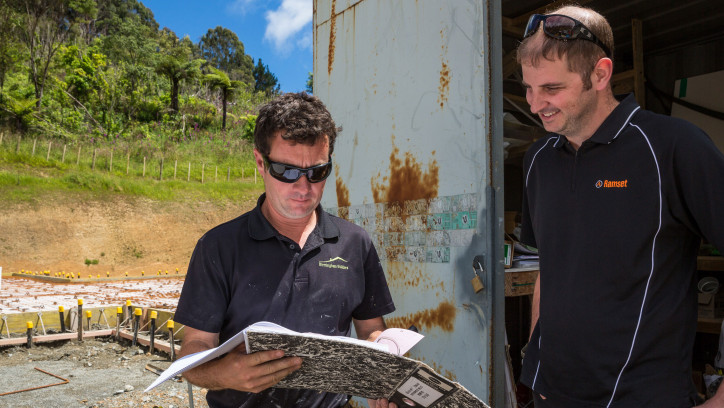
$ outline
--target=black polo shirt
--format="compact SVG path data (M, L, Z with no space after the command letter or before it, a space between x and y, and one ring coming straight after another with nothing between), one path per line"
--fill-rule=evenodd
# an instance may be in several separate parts
M724 182L724 156L701 130L685 121L641 110L630 94L614 110L596 132L576 152L562 135L551 134L533 144L526 155L524 171L525 187L521 241L539 249L541 285L540 318L525 358L521 381L548 398L547 402L556 407L692 407L695 393L691 378L692 349L696 328L696 299L695 280L696 258L701 236L724 250Z
M307 239L304 248L275 230L261 213L262 194L255 209L233 220L213 228L199 240L192 256L174 319L179 323L202 331L218 333L221 343L253 323L263 320L274 322L295 331L345 336L349 335L351 318L363 320L379 317L395 310L377 253L367 233L360 227L317 209L318 223ZM269 389L257 395L232 390L210 391L206 396L211 407L256 407L267 406L324 407L337 406L347 397L304 390Z

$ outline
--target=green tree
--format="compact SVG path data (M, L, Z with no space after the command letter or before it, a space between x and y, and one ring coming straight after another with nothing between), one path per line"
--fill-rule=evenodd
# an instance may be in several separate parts
M19 37L29 53L28 61L31 80L35 88L36 104L37 109L41 107L45 85L53 57L71 32L73 26L84 18L92 17L97 11L94 0L14 0L19 6L24 7L25 12L20 14L18 29Z
M18 17L14 10L3 2L0 6L0 26L5 28L0 30L0 95L3 89L6 75L12 71L21 58L21 54L19 45L16 41L14 34L16 27Z
M100 35L109 36L123 30L121 25L130 20L137 22L145 26L154 33L158 32L159 24L155 21L154 16L152 11L136 0L98 0L98 12L97 19L93 21L94 35Z
M253 67L253 61L251 57L245 54L243 44L234 32L218 25L216 28L208 30L206 34L200 39L199 48L202 57L211 65L218 69L227 73L232 80L238 80L251 85L254 84Z
M227 102L233 101L236 95L237 90L244 86L243 82L234 80L230 80L229 76L224 72L213 67L209 67L213 73L205 75L204 81L212 91L218 89L220 93L222 108L222 129L225 129L226 125L227 107Z
M204 63L204 59L192 59L192 51L188 37L180 41L173 32L165 27L161 34L161 46L159 50L161 54L156 67L156 72L168 78L171 84L171 108L174 112L178 112L179 108L179 85L182 80L190 80L198 77L201 73L200 67Z
M268 66L264 65L261 58L257 62L257 64L254 68L253 73L255 81L255 90L263 92L267 95L278 94L280 90L278 80L274 74L269 71Z
M156 49L160 48L156 38L156 31L152 29L138 17L133 14L114 27L115 33L102 37L102 49L108 56L112 64L120 70L124 89L130 98L130 102L126 109L127 115L131 114L136 104L136 98L139 87L144 81L152 77L154 69Z
M308 78L306 82L306 92L312 94L313 92L313 74L312 72L308 72Z

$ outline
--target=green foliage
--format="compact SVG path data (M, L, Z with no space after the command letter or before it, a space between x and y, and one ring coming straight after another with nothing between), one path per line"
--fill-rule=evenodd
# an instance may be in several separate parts
M212 123L215 117L216 111L216 107L212 104L202 99L192 96L185 101L182 110L183 114L187 115L187 123L194 124L196 128L208 128Z
M179 39L168 27L160 30L151 10L137 0L33 0L27 9L22 1L0 1L0 91L0 129L20 132L26 141L40 136L52 138L55 143L78 143L91 146L101 143L129 143L142 141L148 144L133 149L159 155L161 151L180 152L204 150L202 144L223 146L220 151L250 143L254 125L253 118L259 107L279 92L278 79L260 59L255 67L251 56L245 54L243 42L230 30L220 27L209 30L197 45L187 37Z
M95 265L96 265L100 262L99 261L98 259L90 259L86 258L84 262L86 266Z
M253 73L255 81L255 90L258 91L263 92L268 95L274 94L278 94L280 90L280 87L277 79L275 75L269 71L268 66L264 65L261 58L257 61L257 64L254 68Z
M253 144L254 140L254 136L253 138L256 123L257 115L249 114L244 117L245 122L242 128L242 139L246 140Z
M306 82L306 92L312 94L313 92L313 74L312 72L308 72L308 78Z
M2 101L0 103L0 108L9 114L11 121L14 122L17 130L27 130L33 122L33 113L37 100L33 98L25 98L21 97L15 98L12 94L3 95Z
M199 48L202 57L212 66L227 73L232 80L237 80L249 84L254 84L254 77L252 72L253 66L253 62L251 57L245 54L243 44L234 32L218 25L216 28L208 30L206 34L200 39Z

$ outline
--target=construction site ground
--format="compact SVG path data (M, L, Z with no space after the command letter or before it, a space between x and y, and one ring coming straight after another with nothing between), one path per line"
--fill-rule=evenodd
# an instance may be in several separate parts
M31 202L3 203L0 213L0 265L2 272L0 291L0 314L55 310L61 305L69 309L77 304L77 298L83 298L85 307L121 305L128 299L136 306L174 310L194 245L204 232L216 225L236 217L254 206L256 197L237 203L185 202L160 202L128 197L94 198L60 195L43 197ZM158 375L145 368L149 364L163 369L170 365L170 356L163 354L147 354L147 347L132 346L130 341L104 337L81 341L71 340L37 344L28 349L24 346L0 346L0 407L189 407L187 383L169 381L147 393L142 392ZM37 275L51 276L62 272L76 275L70 284L38 281ZM204 390L194 388L194 407L206 407ZM9 394L5 393L63 382L69 380L65 384Z
M189 407L188 383L170 380L145 394L143 390L156 379L158 375L146 369L147 364L164 369L170 365L170 356L146 354L146 348L132 347L130 341L117 341L112 338L99 338L80 342L73 340L37 345L28 349L23 346L5 347L0 352L0 407L25 408L63 408L78 407L119 408L138 407L148 408L159 407L168 408ZM194 407L204 408L208 406L205 400L205 390L193 386ZM31 390L26 389L61 383L68 379L67 383ZM36 369L41 370L62 378L57 378Z

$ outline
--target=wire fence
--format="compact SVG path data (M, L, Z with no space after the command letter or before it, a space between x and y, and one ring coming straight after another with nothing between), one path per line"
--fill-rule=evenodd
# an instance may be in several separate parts
M256 166L192 161L166 157L161 153L138 154L141 149L134 149L130 145L118 148L113 146L92 146L73 143L62 143L50 140L26 139L19 137L9 137L0 131L0 150L30 157L39 160L45 160L48 165L58 164L96 171L103 171L118 176L155 179L160 181L167 180L176 180L203 183L225 181L240 181L254 184L259 183Z

